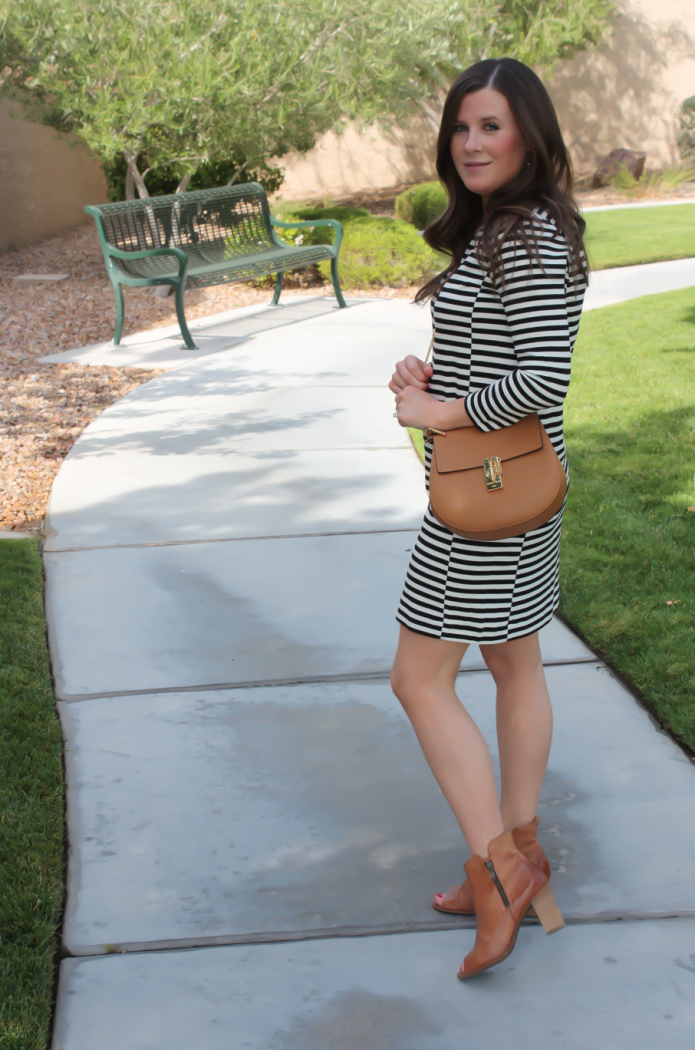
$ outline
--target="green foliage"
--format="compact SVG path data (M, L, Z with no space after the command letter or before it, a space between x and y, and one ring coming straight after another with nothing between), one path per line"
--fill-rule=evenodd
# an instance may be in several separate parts
M666 725L691 748L695 747L695 518L695 470L695 296L691 288L591 311L583 317L574 357L572 381L566 408L566 432L572 473L561 553L561 611L566 618L633 683Z
M587 226L586 243L590 262L593 269L630 265L670 259L685 258L693 256L695 241L695 204L680 204L656 208L628 209L590 213L586 215Z
M695 160L695 95L683 101L678 115L679 117L680 133L678 139L678 145L681 156L684 161L691 161Z
M214 188L226 185L239 173L238 183L259 182L269 194L275 193L281 187L284 176L282 169L275 167L261 166L256 169L248 168L243 158L236 164L231 160L202 162L192 175L187 188L193 190ZM140 157L146 169L145 181L150 197L175 193L181 181L175 168L170 165L152 166L146 157ZM105 162L101 165L105 173L110 201L121 201L127 198L126 187L127 165L121 154L112 162Z
M420 105L432 121L441 91L461 69L483 55L513 55L532 65L551 66L553 61L597 40L611 17L610 0L395 0L353 0L348 6L331 0L274 0L252 4L223 0L0 0L0 93L28 104L27 115L63 130L76 130L101 161L110 165L121 154L141 197L147 195L143 165L171 170L182 181L203 164L241 157L254 170L293 150L306 151L330 128L338 130L350 119L389 126L408 121Z
M611 25L616 9L611 0L501 0L490 13L490 21L483 31L490 38L486 53L487 57L511 56L531 66L541 66L549 73L558 59L570 58L579 51L600 42L607 28Z
M432 181L419 184L408 189L396 197L395 206L396 217L412 224L419 230L423 229L443 212L448 202L446 190L438 181Z
M295 208L291 210L284 209L279 217L288 222L303 221L309 221L317 219L335 219L344 227L353 220L360 218L370 217L370 213L364 208L341 206L330 206L326 207L315 207ZM332 244L335 239L335 231L330 227L315 227L296 230L288 230L276 229L278 236L288 244L316 245L323 244Z
M406 286L423 283L438 267L434 254L417 232L410 224L394 219L371 216L353 219L345 227L345 235L339 258L339 271L341 284L345 288L365 288L373 286ZM319 263L319 270L327 279L331 268L328 263Z
M405 286L421 283L439 267L431 250L410 224L389 218L373 216L364 208L334 206L320 207L285 207L279 216L285 221L308 221L324 218L334 218L343 225L344 235L339 258L339 270L341 285L345 288L365 288L373 286ZM276 230L277 235L288 244L333 244L336 233L329 227L316 227L298 230ZM330 262L318 263L318 270L326 281L330 278Z
M61 735L55 708L46 641L41 560L37 540L0 540L0 1046L20 1050L45 1050L50 1041L50 1026L64 888L64 814Z
M609 182L610 186L619 190L626 195L637 198L656 196L669 192L689 181L695 179L695 164L687 164L673 165L662 170L643 174L640 178L636 180L625 164L621 164L617 172Z

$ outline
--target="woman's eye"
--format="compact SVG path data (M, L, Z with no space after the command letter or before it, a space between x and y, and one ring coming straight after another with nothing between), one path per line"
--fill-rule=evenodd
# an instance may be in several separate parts
M499 126L493 123L489 123L485 125L486 129L496 130L499 130Z

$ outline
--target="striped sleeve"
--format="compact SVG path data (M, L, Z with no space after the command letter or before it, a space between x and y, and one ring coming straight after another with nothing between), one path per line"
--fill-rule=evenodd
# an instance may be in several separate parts
M568 253L566 243L553 226L545 223L537 242L542 265L532 259L520 241L511 241L503 247L502 262L505 281L496 281L496 290L501 301L518 366L499 379L468 394L466 398L466 408L473 423L482 431L495 430L515 422L529 414L562 405L569 387L572 343L567 305Z

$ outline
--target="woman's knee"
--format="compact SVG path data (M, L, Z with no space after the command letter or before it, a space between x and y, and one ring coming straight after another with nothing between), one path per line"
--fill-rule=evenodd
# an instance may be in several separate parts
M543 665L537 638L528 640L528 644L520 645L513 642L481 647L481 651L486 664L492 675L497 685L505 683L512 683L516 680L543 677Z
M395 660L391 674L391 689L406 713L410 715L413 711L426 707L436 695L437 691L435 683L416 666L408 666L408 662Z
M426 703L442 691L452 690L460 663L466 649L465 645L414 633L401 626L399 643L391 673L391 686L394 693L406 710L411 709L413 705Z
M391 671L390 682L393 693L405 709L414 701L419 691L418 686L418 676L414 673L412 668L408 668L404 661L400 661L396 658Z

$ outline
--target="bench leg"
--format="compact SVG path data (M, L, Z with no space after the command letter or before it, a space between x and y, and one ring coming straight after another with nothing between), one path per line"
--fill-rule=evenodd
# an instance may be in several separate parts
M116 323L113 338L113 345L117 347L120 343L124 324L124 306L123 285L114 283L112 286L114 291L116 307Z
M194 342L186 322L184 308L184 289L182 284L178 283L173 285L175 296L175 303L178 322L186 345L189 349L196 350L198 349Z
M338 277L338 260L335 256L331 261L331 278L334 291L340 308L346 308L347 305L343 297L340 287Z
M274 292L272 300L270 305L277 305L279 301L282 289L283 283L283 271L276 273L276 280Z

